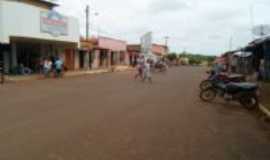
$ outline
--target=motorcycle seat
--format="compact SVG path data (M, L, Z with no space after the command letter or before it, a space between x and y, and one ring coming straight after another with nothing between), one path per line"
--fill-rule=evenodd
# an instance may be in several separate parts
M252 91L258 89L258 85L254 83L250 83L244 82L246 83L230 83L227 85L227 89L230 90L235 90L248 91Z
M233 82L239 82L237 83L245 81L246 77L245 79L245 76L237 74L233 74L228 76L228 80L229 80Z

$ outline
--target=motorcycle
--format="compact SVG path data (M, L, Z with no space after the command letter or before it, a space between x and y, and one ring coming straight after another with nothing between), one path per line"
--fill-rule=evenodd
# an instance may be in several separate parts
M259 98L258 100L259 94L259 88L257 84L251 83L222 83L218 82L220 83L213 83L211 87L208 88L201 91L200 96L201 100L205 101L206 102L212 102L217 96L218 95L223 98L227 101L237 101L244 107L249 110L252 110L257 108L259 104Z
M241 75L236 75L238 74L233 75L229 75L223 74L222 73L217 75L215 75L214 71L208 71L209 77L205 80L203 80L200 84L200 89L203 90L204 90L212 86L213 83L220 82L227 83L225 84L232 82L238 83L243 82L247 81L246 80L245 76Z
M166 72L168 69L168 67L166 63L164 62L158 62L154 64L153 67L155 72Z

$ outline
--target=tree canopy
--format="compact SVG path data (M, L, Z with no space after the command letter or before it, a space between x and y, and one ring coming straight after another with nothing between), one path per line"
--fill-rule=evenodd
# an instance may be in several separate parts
M214 62L212 61L214 61L216 57L214 56L205 55L201 54L195 54L184 52L180 53L176 53L175 52L168 54L167 57L170 61L172 61L180 59L187 58L189 60L189 64L195 65L193 64L198 65L203 63L207 63L210 64Z

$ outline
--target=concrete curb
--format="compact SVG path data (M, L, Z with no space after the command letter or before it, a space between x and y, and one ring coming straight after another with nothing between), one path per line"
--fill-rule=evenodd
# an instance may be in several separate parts
M260 104L259 108L261 112L262 111L269 119L270 117L270 110L266 108L266 107L261 104Z
M84 71L80 71L68 72L64 74L64 78L83 76L90 75L98 75L107 73L122 72L128 71L132 71L134 69L130 68L117 68L112 72L113 71L109 68L107 69L94 70ZM6 82L8 83L12 82L11 83L23 82L28 81L42 80L47 79L40 75L36 75L32 76L18 77L20 78L16 77L17 78L12 77L8 77L8 75L5 79Z

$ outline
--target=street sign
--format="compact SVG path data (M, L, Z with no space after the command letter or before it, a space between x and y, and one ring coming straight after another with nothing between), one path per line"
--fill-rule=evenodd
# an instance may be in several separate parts
M270 25L262 24L263 25L259 25L255 26L252 30L252 33L257 36L261 36L260 37L270 34Z
M152 43L152 32L149 32L145 34L141 37L141 47L142 53L146 56L147 56L151 55Z

